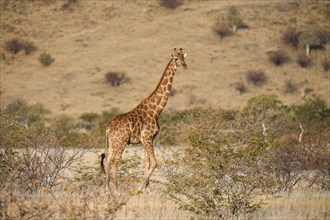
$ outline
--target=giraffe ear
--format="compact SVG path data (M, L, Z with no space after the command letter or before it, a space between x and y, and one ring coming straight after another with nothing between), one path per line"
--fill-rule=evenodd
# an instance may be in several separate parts
M187 53L184 53L183 55L184 59L187 55Z

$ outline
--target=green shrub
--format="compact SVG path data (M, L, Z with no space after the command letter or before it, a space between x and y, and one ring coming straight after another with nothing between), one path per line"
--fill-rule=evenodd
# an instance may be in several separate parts
M11 115L16 121L22 125L27 129L38 129L40 130L44 128L47 121L47 114L48 116L50 112L48 109L44 108L44 106L39 103L31 105L29 105L23 101L19 100L17 100L7 105L4 110L4 113Z
M323 100L318 97L314 97L314 98L308 100L304 103L300 105L293 106L292 108L297 119L299 121L304 124L306 124L312 126L322 126L320 127L326 126L330 124L330 109L327 105L324 100Z
M100 119L100 115L96 113L85 113L83 114L78 118L82 120L82 122L80 126L81 127L86 129L89 130L93 129L98 123Z
M300 126L293 114L292 108L283 104L275 95L261 95L251 99L239 113L213 110L202 110L194 113L194 119L191 123L189 135L190 146L174 152L165 161L165 167L163 171L166 180L164 193L177 203L181 209L191 211L209 218L230 219L241 214L252 212L261 207L269 197L280 191L292 190L298 184L303 183L298 187L319 187L325 189L329 189L328 172L328 157L329 131L318 125L321 121L315 121L314 125L310 126L304 122ZM317 109L322 109L323 104L319 103Z
M52 57L50 54L43 52L44 53L40 54L39 59L40 63L45 67L49 66L50 65L54 62L55 59L53 58Z
M167 180L165 194L177 203L179 207L207 217L221 219L228 219L239 214L253 212L262 205L262 201L253 199L259 196L263 196L276 192L275 177L269 174L267 170L267 146L270 144L264 140L257 127L251 129L250 127L240 128L238 132L232 130L232 123L226 123L220 113L216 111L207 115L202 115L199 122L193 127L189 137L191 146L183 150L173 158L166 161L165 176Z

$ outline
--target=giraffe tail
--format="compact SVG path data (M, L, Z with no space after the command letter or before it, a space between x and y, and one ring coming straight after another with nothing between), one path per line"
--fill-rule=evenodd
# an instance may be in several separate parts
M101 156L100 166L101 166L102 173L105 173L104 162L105 157L105 153L102 153Z
M109 146L109 140L108 135L109 131L107 128L106 135L106 147L105 151L106 153L103 153L100 155L101 159L100 164L101 167L102 173L105 173L104 160L106 156L106 154L108 152Z

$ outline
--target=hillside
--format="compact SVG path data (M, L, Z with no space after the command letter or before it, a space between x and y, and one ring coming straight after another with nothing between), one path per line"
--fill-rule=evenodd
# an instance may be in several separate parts
M301 95L301 90L304 86L310 91L305 98L320 96L330 105L330 74L323 69L322 62L329 57L329 42L323 50L313 50L311 54L312 64L307 68L300 67L296 62L296 57L299 51L283 44L281 40L281 34L291 26L303 31L318 28L329 30L330 26L325 5L326 1L299 2L293 1L258 1L254 0L240 1L184 1L182 5L173 10L161 7L158 1L87 1L83 0L71 1L54 1L50 0L38 1L23 0L19 1L1 0L1 108L14 100L22 100L28 103L41 103L55 114L67 114L75 117L85 112L101 112L112 107L117 107L124 112L133 108L155 88L168 61L173 48L182 47L187 53L188 70L178 69L174 84L174 94L170 99L166 109L184 109L202 105L224 108L239 109L250 98L262 93L276 93L286 104L298 104L304 101ZM235 35L221 39L214 31L215 24L226 16L231 6L236 6L248 28L239 30ZM5 50L5 42L15 38L31 41L39 49L27 55L19 51L12 60L10 53ZM276 66L268 60L267 52L279 49L286 50L290 57L290 61L280 66ZM261 70L267 75L267 82L260 86L255 86L247 82L245 73L249 70ZM116 88L105 82L105 74L111 72L123 72L129 80ZM43 67L38 59L42 52L49 53L55 60L49 67ZM290 80L295 84L297 89L291 93L284 93L285 83ZM247 91L241 94L234 87L239 82L247 86Z

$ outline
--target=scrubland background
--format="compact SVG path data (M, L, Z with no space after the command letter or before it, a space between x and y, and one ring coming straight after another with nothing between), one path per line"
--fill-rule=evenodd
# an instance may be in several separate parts
M0 0L0 41L1 167L0 216L5 219L85 218L102 219L199 219L203 217L241 219L328 219L330 215L329 174L329 149L330 95L329 54L330 5L328 1L268 1L250 0L240 1L154 0L150 1L82 0ZM159 166L152 177L150 190L141 194L134 191L135 185L143 175L143 147L128 146L121 163L120 182L122 194L118 196L104 193L104 178L99 169L99 156L104 150L104 129L108 121L117 114L131 110L152 92L158 83L174 47L187 51L187 70L178 68L169 102L159 120L161 129L156 141L156 154ZM264 199L266 204L252 205L264 198L260 193L233 187L234 183L248 185L254 180L237 175L225 186L215 184L216 190L235 188L241 197L228 208L234 215L213 215L224 212L216 201L225 203L236 196L228 192L228 199L209 196L210 202L195 209L177 200L175 192L192 196L190 189L202 184L207 190L210 184L203 182L201 170L190 166L195 160L189 156L210 157L207 153L214 152L214 162L223 159L228 166L224 177L245 168L241 156L248 155L262 164L272 166L263 157L268 145L274 147L275 166L279 183L267 183L282 189L273 191L273 197ZM313 48L309 58L305 58L303 44L294 48L283 41L283 35L289 30L321 33L324 41L321 47ZM235 32L225 28L227 36L221 37L219 31L221 25L226 24L230 13L236 14L244 25ZM232 161L217 155L227 151L227 145L221 145L223 140L231 142L245 154L228 154ZM276 65L268 57L280 50L288 56L282 64ZM180 167L188 168L191 173L179 176ZM306 67L298 63L299 56L308 60ZM48 67L40 60L43 55L48 55ZM255 183L264 191L271 190L260 183ZM205 194L197 187L194 192L197 196ZM234 213L240 204L242 210L251 212ZM252 80L251 73L262 73ZM306 142L297 141L300 133ZM252 194L253 200L244 200L244 196L248 197ZM211 142L198 142L205 137ZM194 204L188 197L183 202ZM196 172L194 179L185 179ZM256 142L245 143L244 138ZM30 47L17 46L19 42ZM267 127L262 131L262 122ZM189 152L192 146L196 151ZM208 210L213 201L214 207Z
M289 27L294 27L301 31L317 28L329 28L328 18L324 17L326 1L186 1L174 10L161 7L157 1L79 1L63 6L67 1L48 1L2 1L1 26L1 44L10 39L19 38L32 42L39 49L27 56L22 52L17 53L13 61L8 60L11 56L2 48L1 73L1 103L2 107L14 100L20 99L30 103L41 103L55 114L67 114L74 116L87 112L101 112L112 107L117 107L124 112L132 109L155 88L168 61L174 47L183 48L188 54L187 60L188 68L186 72L179 68L174 81L175 96L170 99L166 110L183 109L201 105L233 109L239 109L250 98L261 93L275 93L287 104L298 104L303 102L300 94L302 87L307 87L313 91L308 96L316 95L322 97L329 105L329 74L323 70L321 63L329 53L329 44L322 50L312 51L312 65L308 68L302 68L295 62L298 51L282 43L281 36ZM244 21L250 28L239 30L235 35L221 39L214 31L215 24L227 17L228 9L235 5L239 10ZM260 87L246 84L246 74L247 70L263 70L267 77L267 83ZM288 51L291 61L279 67L269 61L266 53L280 49ZM111 71L125 73L129 81L118 87L112 87L105 83L105 74ZM43 52L49 53L56 61L45 69L37 58ZM283 92L287 80L292 80L298 87L297 91L291 94ZM248 91L240 95L233 85L238 82L245 83Z

